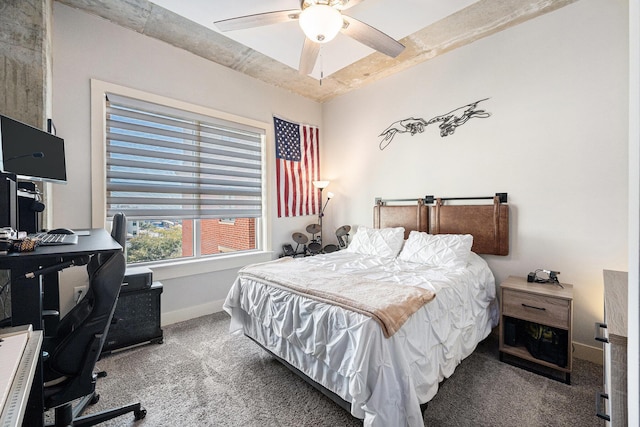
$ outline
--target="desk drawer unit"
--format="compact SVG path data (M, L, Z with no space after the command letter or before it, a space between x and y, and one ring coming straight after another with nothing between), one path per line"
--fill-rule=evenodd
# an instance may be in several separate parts
M569 320L570 312L569 301L561 299L554 298L508 289L503 290L503 315L521 319L549 326L565 329L569 328Z

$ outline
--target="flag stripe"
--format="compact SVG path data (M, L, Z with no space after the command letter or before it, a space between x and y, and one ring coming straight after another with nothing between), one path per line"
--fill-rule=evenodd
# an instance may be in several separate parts
M307 144L303 144L304 148L302 162L304 166L305 173L304 177L302 181L303 187L302 196L303 194L302 209L302 215L308 215L311 211L311 198L308 192L307 184L310 182L311 176L311 165L309 156L309 152L310 144L306 143ZM305 128L303 130L303 141L309 141L310 135L309 129Z
M293 123L274 117L276 152L276 168L278 217L313 215L319 212L319 192L311 183L319 178L319 129L314 126Z

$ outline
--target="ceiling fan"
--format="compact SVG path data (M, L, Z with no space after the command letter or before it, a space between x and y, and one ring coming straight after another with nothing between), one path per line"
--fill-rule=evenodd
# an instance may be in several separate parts
M340 32L384 54L394 58L402 52L405 47L393 38L361 21L341 12L359 4L363 0L302 0L299 9L286 10L262 13L221 20L213 23L222 31L230 31L250 28L297 20L306 36L304 43L299 66L299 74L309 75L313 70L322 44L330 41Z

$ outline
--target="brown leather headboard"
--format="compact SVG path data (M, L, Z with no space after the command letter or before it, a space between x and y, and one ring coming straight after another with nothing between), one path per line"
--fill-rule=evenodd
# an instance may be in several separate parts
M464 205L445 205L443 199L435 199L435 205L430 207L424 204L424 200L418 200L416 204L408 205L388 205L379 201L374 208L374 228L396 227L401 226L405 228L405 239L411 230L423 231L432 234L470 234L474 237L472 251L478 254L509 255L509 211L508 204L502 202L497 195L492 204Z
M411 230L428 232L429 228L429 207L424 204L423 200L418 200L416 205L385 205L378 203L374 208L374 219L373 224L374 228L405 227L405 239L407 239Z

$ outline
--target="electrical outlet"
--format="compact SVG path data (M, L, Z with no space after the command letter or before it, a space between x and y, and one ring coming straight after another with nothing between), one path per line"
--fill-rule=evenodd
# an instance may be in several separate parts
M76 286L75 288L74 286L73 300L74 304L77 304L81 298L82 297L83 297L87 290L87 286Z

